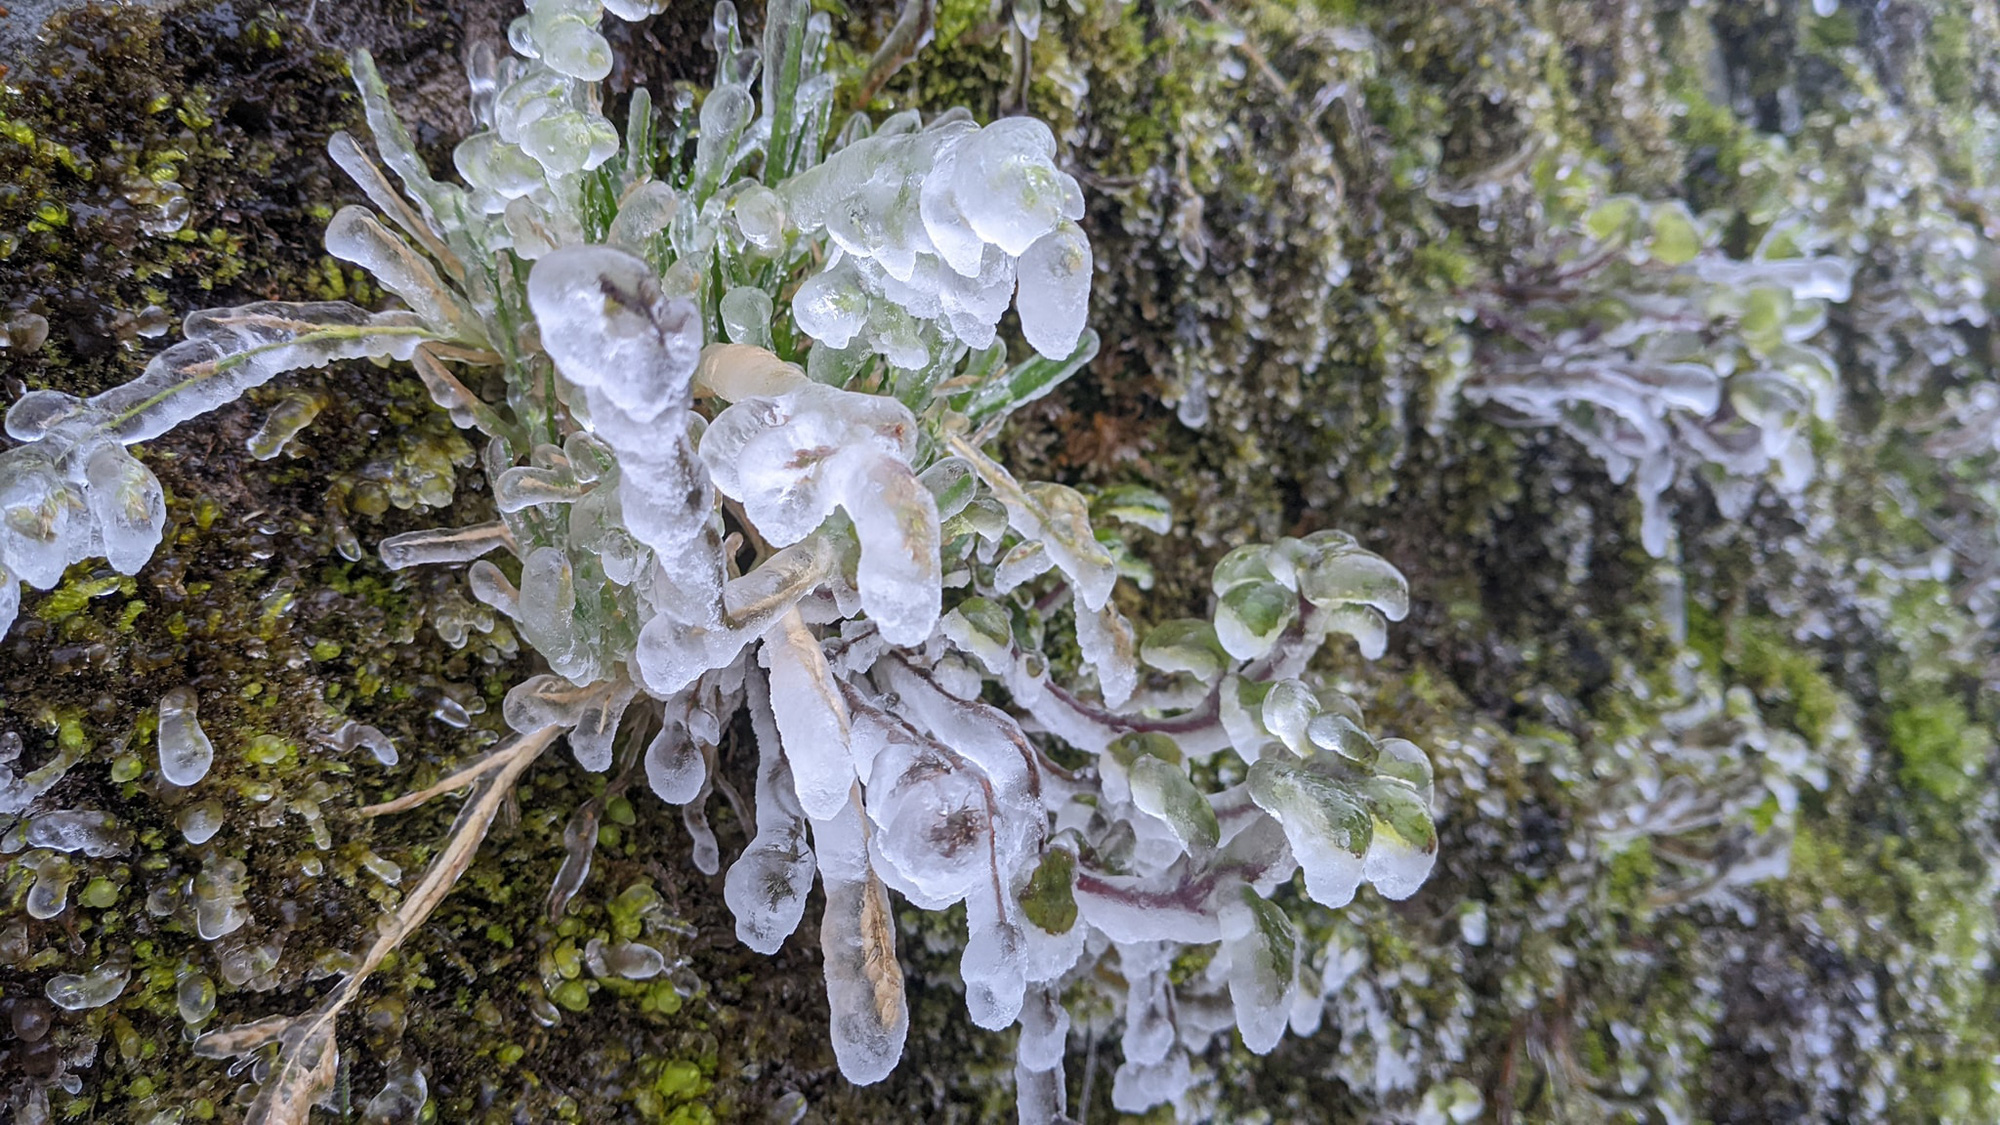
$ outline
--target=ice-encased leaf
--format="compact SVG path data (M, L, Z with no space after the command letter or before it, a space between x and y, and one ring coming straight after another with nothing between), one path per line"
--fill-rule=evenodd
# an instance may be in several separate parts
M678 721L668 721L649 743L643 758L648 785L662 801L675 805L686 805L698 799L709 781L706 756L685 725Z
M1373 831L1364 860L1364 876L1385 898L1406 899L1424 884L1436 860L1437 834L1426 800L1407 784L1394 778L1378 777L1362 782L1358 791L1373 822Z
M700 442L700 454L719 490L744 505L745 511L767 541L779 546L796 542L812 532L852 491L857 502L865 503L870 495L854 481L854 466L869 453L886 455L907 465L914 454L918 427L913 414L896 400L805 382L777 395L754 394L736 401L710 423ZM936 507L925 494L933 523Z
M1206 864L1220 840L1220 829L1213 807L1189 779L1182 767L1152 755L1141 755L1133 760L1128 769L1132 803L1141 811L1162 821L1198 867Z
M399 237L383 226L369 209L353 204L338 211L325 229L324 245L332 256L355 263L370 273L382 286L403 299L410 309L442 336L475 340L484 339L477 320L444 283L433 265Z
M1312 721L1320 712L1320 704L1314 692L1301 680L1287 679L1273 682L1261 705L1260 716L1264 728L1295 754L1305 758L1310 752L1308 729Z
M832 818L812 820L812 834L827 905L819 931L831 1018L829 1030L840 1071L848 1081L865 1086L885 1078L901 1057L909 1026L902 971L895 952L895 924L885 889L873 872L861 813L849 802Z
M1325 550L1304 561L1298 571L1298 592L1315 606L1323 608L1349 603L1370 606L1391 621L1402 621L1409 610L1408 582L1398 569L1377 554L1356 548L1345 550Z
M1378 774L1396 779L1410 786L1427 805L1432 801L1434 777L1432 764L1423 750L1413 743L1401 738L1384 738L1379 745L1380 753L1373 763Z
M1013 641L1011 620L1002 607L986 598L972 597L962 602L943 619L942 627L946 637L961 650L972 655L993 675L1003 675L1012 663L1010 657Z
M964 415L972 428L981 429L1008 415L1022 406L1044 396L1059 386L1097 356L1101 340L1095 331L1086 327L1072 352L1060 358L1048 358L1037 354L1006 370L993 372L975 388L952 398L953 408Z
M871 706L857 708L854 715L856 745L875 746L867 796L867 813L876 830L872 838L883 878L915 904L927 910L943 909L990 881L993 824L985 777L973 765Z
M752 669L745 676L745 690L759 753L754 810L756 835L725 877L725 899L735 917L737 938L758 953L774 954L801 922L816 862L807 842L807 824L796 800L793 782L770 708L769 689L760 671Z
M934 499L901 458L864 450L850 456L840 504L852 520L861 547L857 583L863 608L891 644L916 647L929 638L940 613L942 590L939 521Z
M995 565L993 575L993 590L999 594L1005 594L1048 571L1054 564L1048 553L1046 544L1040 540L1029 540L1015 545Z
M821 646L795 610L785 614L766 634L760 656L770 671L771 704L785 755L790 764L801 808L816 821L834 818L848 803L858 775L852 753L850 716L841 692L828 667Z
M1215 626L1218 639L1230 656L1240 660L1249 660L1265 655L1297 617L1298 599L1291 589L1272 581L1252 581L1233 586L1220 597L1215 613Z
M1077 224L1067 221L1036 241L1019 259L1016 305L1027 342L1041 355L1054 360L1070 355L1081 337L1087 320L1093 261L1089 243Z
M599 693L584 706L568 736L568 740L579 765L587 771L602 773L610 768L614 757L613 742L623 715L636 694L636 688L621 679Z
M1021 256L1065 219L1081 218L1075 211L1082 198L1072 178L1054 167L1055 139L1047 124L1029 117L1009 117L993 123L959 141L951 171L950 189L958 211L981 240L996 245L1010 255Z
M1112 519L1142 527L1156 534L1165 534L1171 529L1172 507L1166 497L1149 488L1130 484L1114 486L1099 493L1092 502L1091 513L1094 523Z
M960 960L960 974L965 985L968 1014L976 1026L996 1031L1015 1023L1024 1004L1028 971L1026 939L1013 915L1011 898L999 887L989 886L967 897L966 904L968 939Z
M1223 954L1227 959L1227 977L1233 1011L1246 1048L1264 1055L1277 1045L1291 1019L1292 992L1296 986L1299 950L1297 929L1284 911L1246 886L1238 888L1234 901L1223 905Z
M1314 773L1302 765L1266 757L1253 763L1249 771L1249 793L1255 803L1279 821L1303 871L1311 898L1332 909L1349 903L1364 876L1364 859L1372 838L1372 819L1358 796L1348 787Z
M511 535L503 522L496 521L462 528L431 529L404 533L384 539L377 549L385 566L392 570L404 569L418 565L459 563L472 561L511 542Z
M1296 587L1296 573L1289 557L1268 544L1249 544L1231 550L1218 561L1212 572L1212 586L1215 593L1221 596L1240 586L1255 583L1274 583L1289 589Z
M1204 682L1211 681L1231 664L1231 658L1221 645L1214 626L1210 621L1189 618L1171 620L1154 627L1146 636L1140 647L1141 658L1150 666L1169 673L1187 673Z
M543 674L522 681L509 690L503 702L502 715L510 729L525 735L548 727L570 728L575 726L601 690L594 686L579 686L559 676Z
M954 450L969 460L1008 513L1009 522L1027 539L1042 541L1051 558L1071 581L1077 599L1085 609L1098 610L1107 604L1118 575L1114 559L1095 537L1090 525L1088 503L1073 489L1053 483L1035 483L1024 488L1001 466L956 435L951 439Z
M414 313L398 311L373 314L345 302L290 303L260 302L238 307L204 310L189 315L184 322L185 340L156 355L137 379L92 397L85 403L88 414L101 421L107 435L128 445L157 438L183 422L235 400L245 392L288 370L321 366L337 360L383 356L408 362L420 342L434 335Z
M526 287L546 351L569 382L601 392L609 401L639 421L652 420L671 407L683 407L689 402L689 383L700 357L703 340L700 310L691 300L667 296L651 269L640 258L607 246L569 246L536 260Z
M1136 635L1132 625L1115 606L1108 603L1096 611L1081 607L1076 610L1076 632L1081 654L1086 664L1095 672L1105 704L1114 707L1123 706L1137 688Z
M0 637L4 637L18 615L20 594L20 583L18 578L0 565Z

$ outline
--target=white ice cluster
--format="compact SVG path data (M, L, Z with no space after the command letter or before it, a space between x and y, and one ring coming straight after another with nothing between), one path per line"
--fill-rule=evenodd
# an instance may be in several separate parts
M1214 617L1138 630L1113 598L1121 575L1142 573L1112 522L1164 533L1172 520L1164 498L1132 485L1090 497L1058 483L1019 481L980 449L1001 420L1087 363L1098 343L1085 324L1093 265L1077 181L1057 168L1051 131L1026 117L979 126L965 112L852 121L824 155L834 78L823 69L830 24L800 0L773 0L759 50L745 47L731 3L715 7L716 87L670 108L665 131L641 89L622 137L605 119L597 83L611 67L596 0L532 0L509 34L520 59L470 58L475 133L453 153L466 187L431 177L364 53L353 67L386 174L344 133L329 148L376 206L343 209L327 229L328 251L366 268L410 310L374 315L339 305L263 305L189 317L189 341L162 354L139 381L84 402L39 392L13 409L0 562L44 588L73 560L100 551L129 571L151 554L164 519L157 484L124 450L291 367L368 354L409 362L459 425L483 431L495 521L395 536L379 544L387 566L464 565L472 598L506 618L547 664L506 696L504 719L529 738L561 730L582 769L638 767L695 834L694 863L715 874L722 859L704 812L732 716L747 708L758 743L752 838L724 881L743 942L773 952L799 927L815 874L826 898L820 933L836 1058L850 1081L879 1081L900 1059L909 1026L891 892L919 910L964 904L969 930L960 968L971 1018L983 1028L1019 1027L1020 1118L1033 1124L1065 1117L1066 994L1095 993L1126 1015L1115 1103L1133 1111L1184 1097L1193 1053L1230 1026L1257 1052L1316 1022L1319 989L1299 986L1298 934L1279 893L1302 870L1304 894L1337 909L1364 883L1400 899L1424 882L1435 852L1429 761L1409 742L1370 736L1353 699L1308 677L1308 660L1337 631L1375 657L1409 597L1397 569L1336 531L1232 551L1214 570ZM214 753L184 689L161 701L160 770L176 786L200 782ZM1168 967L1186 945L1217 947L1205 976L1176 984ZM1034 354L1011 364L995 327L1011 302ZM651 6L618 0L612 14L633 19Z
M1813 341L1826 323L1829 304L1848 300L1853 265L1842 257L1818 254L1814 232L1800 223L1777 223L1748 258L1734 259L1722 250L1723 219L1693 215L1679 202L1652 203L1620 195L1598 204L1548 249L1546 262L1497 287L1478 313L1495 332L1482 353L1467 397L1499 406L1520 424L1557 427L1586 446L1618 483L1631 479L1642 503L1642 545L1656 557L1666 554L1672 527L1665 496L1681 474L1694 470L1707 485L1726 517L1741 517L1766 482L1781 495L1796 496L1815 474L1810 427L1831 421L1837 405L1837 360Z

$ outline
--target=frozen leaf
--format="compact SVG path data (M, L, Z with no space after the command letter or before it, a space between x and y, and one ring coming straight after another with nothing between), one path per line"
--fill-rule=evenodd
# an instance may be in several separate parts
M1154 668L1171 673L1187 673L1204 682L1211 681L1230 665L1232 659L1222 646L1212 622L1198 619L1178 619L1161 623L1148 633L1140 648L1141 658Z
M774 954L800 923L815 866L814 856L807 844L807 825L797 801L770 706L769 691L763 676L754 669L745 677L745 688L759 755L755 797L755 836L725 878L725 898L736 920L737 938L759 953Z
M980 239L1020 257L1063 220L1082 217L1070 213L1075 181L1054 167L1055 140L1047 125L1033 118L1013 117L998 121L959 141L949 186L959 212Z
M895 926L886 892L872 871L861 814L852 803L844 805L836 817L813 821L813 842L820 861L826 908L819 931L831 1015L830 1032L840 1072L851 1082L865 1086L885 1078L901 1057L909 1026L901 968L895 952Z
M1265 544L1252 544L1234 549L1220 559L1212 571L1212 587L1218 596L1225 595L1237 587L1254 583L1277 584L1289 589L1296 587L1296 575L1290 559L1283 553Z
M1172 511L1170 502L1162 495L1154 490L1135 485L1120 485L1104 490L1092 501L1091 512L1093 523L1110 519L1142 527L1156 534L1165 534L1171 529Z
M538 259L529 276L527 291L547 352L570 382L601 392L610 403L641 421L654 419L669 408L684 408L689 399L689 385L703 345L700 310L690 301L665 295L651 269L639 258L605 246L573 246Z
M1335 549L1318 552L1304 560L1298 571L1298 592L1314 605L1323 608L1349 603L1369 606L1393 622L1403 620L1409 609L1408 581L1395 567L1374 553L1356 548L1343 550Z
M1164 822L1197 867L1205 865L1219 843L1220 832L1215 812L1206 799L1188 778L1183 768L1152 755L1141 755L1128 766L1132 803L1143 812Z
M1402 738L1385 738L1380 743L1380 756L1372 763L1379 774L1405 783L1415 791L1426 805L1431 802L1433 791L1433 768L1428 757L1420 747Z
M1234 586L1221 595L1215 613L1215 627L1219 641L1230 656L1240 660L1249 660L1265 655L1297 618L1297 596L1285 586L1269 581L1253 581Z
M185 421L219 407L288 370L320 366L337 360L384 356L407 362L420 342L435 335L415 314L400 311L374 314L342 302L305 303L261 302L235 308L205 310L189 315L183 324L187 339L157 354L137 379L92 397L85 404L90 417L101 422L105 434L127 445L155 439Z
M383 540L378 549L385 566L393 571L420 565L461 563L471 561L511 543L512 537L503 523L499 521L462 528L436 529L403 533Z
M1088 240L1074 223L1066 222L1038 240L1021 256L1016 304L1025 338L1045 358L1056 359L1072 354L1085 329L1091 284L1092 256Z
M794 609L786 614L767 632L761 654L770 671L771 703L787 761L791 768L800 805L814 820L831 819L847 806L856 780L856 767L852 757L850 721L847 707L818 642Z
M85 469L86 497L90 513L97 526L105 558L122 574L136 574L159 545L166 516L164 492L155 475L116 442L102 443L91 453Z
M675 805L685 805L695 800L709 781L706 758L683 724L677 721L668 721L649 743L643 759L649 786L662 801Z
M1003 608L988 599L975 597L962 602L941 622L944 633L958 648L976 657L991 675L1003 675L1011 667L1012 633L1011 621Z
M1239 887L1235 900L1223 908L1224 941L1222 955L1227 958L1227 971L1232 1008L1246 1047L1256 1054L1267 1054L1280 1040L1290 1019L1298 964L1298 933L1289 916L1248 887Z
M484 336L475 318L439 276L434 266L394 233L383 227L370 210L354 204L341 209L328 224L324 237L326 250L335 257L355 263L369 272L382 286L402 298L412 311L442 336L478 341Z
M1263 699L1260 715L1264 728L1295 754L1303 758L1309 754L1308 727L1320 711L1319 701L1309 687L1295 678L1274 682Z
M1364 863L1364 877L1387 898L1404 899L1415 893L1427 878L1435 862L1438 840L1427 802L1407 784L1391 778L1373 778L1360 784L1359 793L1374 824Z
M1307 890L1313 899L1332 909L1347 905L1364 876L1363 859L1369 848L1373 830L1370 814L1356 794L1345 786L1307 770L1304 766L1266 757L1253 763L1249 772L1249 793L1257 805L1278 820L1305 875Z
M1109 707L1123 706L1137 688L1136 635L1131 624L1116 607L1108 604L1095 611L1080 607L1076 611L1077 639L1083 659L1096 675L1104 701Z

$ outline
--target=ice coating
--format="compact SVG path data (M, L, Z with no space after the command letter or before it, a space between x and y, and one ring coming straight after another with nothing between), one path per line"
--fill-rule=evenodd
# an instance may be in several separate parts
M1082 217L1082 194L1074 179L1054 165L1055 141L1047 126L1031 118L1006 118L980 129L962 116L945 115L926 127L879 131L842 149L780 189L794 223L806 233L824 229L840 251L794 295L794 312L802 329L836 349L858 338L898 367L919 367L932 352L908 330L909 318L935 321L946 335L977 349L988 345L1019 279L1018 305L1030 345L1050 359L1070 355L1082 330L1091 274L1088 241L1073 221Z
M874 875L861 816L854 804L845 805L835 817L812 820L812 839L819 861L826 906L819 933L832 1020L829 1025L836 1058L844 1077L863 1086L884 1079L901 1057L908 1030L908 1012L903 990L902 971L895 954L894 927L886 892Z
M191 688L181 687L169 691L159 702L158 750L162 777L171 784L184 787L196 784L207 775L214 757L213 745L197 719L197 697Z
M760 755L755 793L756 836L727 873L724 896L735 918L738 938L758 953L774 953L797 928L803 916L807 893L817 864L807 842L807 822L798 802L770 707L769 690L762 676L752 671L744 684Z
M773 953L800 927L815 873L827 904L820 931L836 1058L849 1081L877 1081L898 1063L909 1031L894 911L964 907L968 928L956 962L969 1020L995 1030L1018 1024L1018 1111L1027 1125L1058 1119L1067 1101L1061 1068L1073 991L1124 1045L1113 1100L1133 1112L1187 1094L1191 1055L1232 1025L1264 1051L1301 1009L1278 891L1302 865L1314 897L1342 902L1363 877L1390 896L1415 892L1435 858L1429 763L1413 744L1371 740L1358 713L1307 671L1326 635L1345 630L1375 654L1409 598L1396 567L1332 532L1260 546L1224 560L1210 617L1160 625L1119 576L1147 578L1131 529L1171 534L1170 506L1136 478L1076 487L1016 478L981 449L1013 410L1044 395L1096 356L1082 193L1046 125L1021 116L980 127L967 112L854 121L823 160L834 98L829 19L798 0L769 5L760 52L746 44L732 5L715 10L716 88L699 102L677 89L662 118L639 89L623 136L601 115L610 60L600 0L534 0L508 31L519 60L471 51L473 133L452 150L464 187L432 178L367 57L353 61L376 157L343 133L328 148L373 205L336 214L326 243L410 309L374 314L336 303L207 310L132 383L87 400L36 391L8 414L16 447L0 454L0 626L17 614L20 580L47 588L92 553L131 574L164 532L164 492L125 445L155 437L291 368L354 358L408 361L453 423L478 432L497 519L477 526L406 532L378 544L387 568L463 567L466 595L428 621L455 648L486 632L505 655L524 642L547 670L508 690L501 717L523 738L561 737L585 771L645 772L640 817L679 816L698 872L719 873L740 941ZM15 816L30 916L61 917L93 856L129 851L131 831L90 811L33 808L77 759L63 750L32 771L0 760L0 810ZM147 906L159 918L185 909L233 989L272 978L278 952L251 914L250 868L215 851ZM214 757L185 688L160 705L161 779L196 785ZM749 845L709 826L716 799L741 804L725 770L742 708L758 746ZM674 971L664 949L623 935L585 947L593 977L644 981ZM292 442L318 401L293 391L265 416L248 447L257 458L315 452ZM235 796L203 791L172 818L190 847L206 847L240 814ZM554 910L582 885L602 806L585 805L569 819ZM406 1113L426 1099L420 1070L398 1063L367 1112ZM305 791L271 806L303 820L318 852L339 838L321 795ZM1746 418L1779 419L1802 407L1781 388L1742 380L1736 406ZM216 984L191 970L177 984L177 1009L189 1025L213 1018ZM350 721L322 740L393 766L394 745ZM1697 371L1658 377L1662 400L1697 406L1709 392ZM457 689L422 705L460 731L474 722ZM402 886L403 868L365 848L354 862L385 887ZM1218 793L1210 757L1231 747L1251 773ZM1206 970L1169 975L1185 945L1220 943ZM1033 356L999 334L1011 303ZM612 15L648 15L651 0L617 0Z
M668 296L644 261L618 250L601 247L569 247L538 260L529 276L528 293L548 352L571 383L601 392L608 401L638 421L653 421L666 409L686 404L688 383L700 354L702 338L698 311L691 301Z

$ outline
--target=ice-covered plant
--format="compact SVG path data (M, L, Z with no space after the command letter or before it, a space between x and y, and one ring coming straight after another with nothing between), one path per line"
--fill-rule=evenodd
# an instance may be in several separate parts
M1836 360L1813 341L1826 322L1828 305L1848 298L1852 265L1840 256L1819 253L1821 239L1802 221L1775 222L1748 257L1734 258L1723 249L1724 217L1692 215L1683 204L1615 195L1545 237L1510 274L1474 300L1474 312L1491 332L1480 352L1467 397L1496 405L1523 424L1556 426L1586 446L1617 482L1632 479L1642 501L1642 545L1656 557L1666 553L1671 525L1663 496L1683 472L1699 474L1727 516L1741 515L1766 481L1783 494L1797 494L1813 476L1810 424L1831 421L1837 402Z
M889 891L924 911L963 903L969 931L960 967L972 1020L990 1029L1019 1025L1020 1116L1031 1123L1063 1115L1067 999L1095 992L1124 1012L1124 1053L1113 1100L1130 1111L1181 1097L1190 1082L1189 1052L1231 1026L1258 1052L1315 1021L1320 989L1299 986L1298 932L1279 893L1302 870L1304 893L1329 908L1346 905L1362 882L1404 898L1426 879L1435 850L1429 761L1412 743L1370 736L1353 699L1308 677L1309 658L1337 631L1377 656L1409 596L1397 570L1338 531L1236 549L1215 567L1213 616L1135 628L1113 598L1122 572L1138 567L1112 522L1165 532L1166 501L1129 485L1089 497L1061 484L1020 481L981 449L1005 418L1089 362L1098 346L1085 321L1093 265L1078 182L1059 168L1050 129L1029 117L978 125L966 112L849 119L827 145L836 78L825 66L831 24L800 0L772 2L758 49L746 46L729 0L714 9L715 88L658 110L637 90L622 137L605 116L598 85L611 66L598 0L532 0L509 34L519 58L470 57L474 133L453 152L463 185L436 180L417 154L366 54L352 64L377 150L402 192L346 133L328 147L375 205L342 209L326 230L327 250L370 271L405 310L269 303L198 313L136 381L86 400L37 391L12 407L0 470L0 553L11 620L16 578L47 589L71 562L101 553L129 573L152 554L165 518L159 483L127 450L290 369L367 355L413 364L439 406L486 437L484 466L499 518L479 526L397 535L379 544L386 566L465 565L472 597L508 617L548 668L509 691L503 713L518 737L423 793L362 812L376 816L457 786L475 790L436 863L316 1010L205 1035L204 1054L240 1054L278 1044L251 1120L301 1122L336 1070L335 1021L370 972L447 892L515 779L560 736L586 771L635 763L696 835L695 864L714 874L721 858L704 813L728 724L747 707L757 747L753 837L724 880L743 942L774 952L798 927L815 873L826 900L820 931L835 1054L850 1081L879 1081L901 1058L908 1022ZM589 871L587 830L551 897L558 910ZM1167 969L1187 946L1215 946L1204 973L1175 985ZM1011 303L1029 349L1012 359L997 327ZM642 17L649 3L612 0L615 16Z

